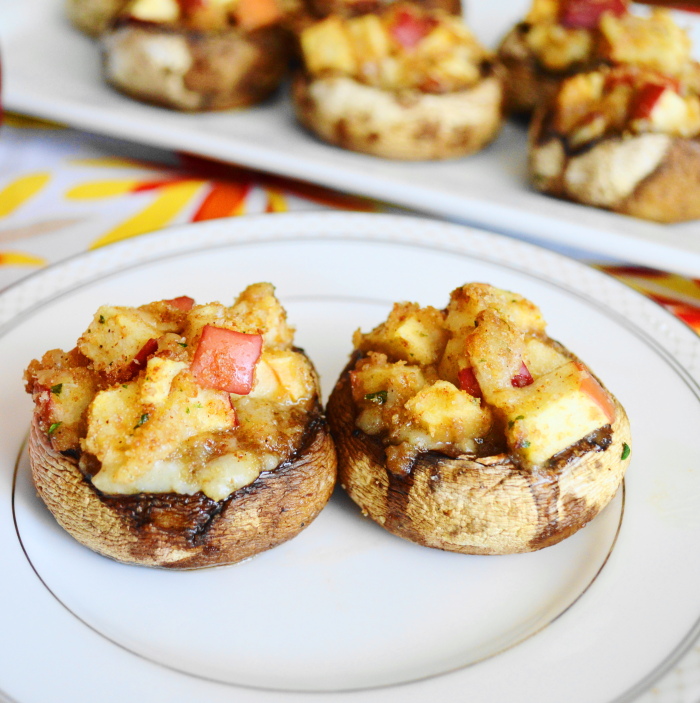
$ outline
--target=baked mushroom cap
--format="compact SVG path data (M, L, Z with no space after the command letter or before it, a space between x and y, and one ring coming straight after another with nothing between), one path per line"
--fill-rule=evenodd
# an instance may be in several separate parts
M700 100L694 90L684 89L671 79L652 74L647 84L640 79L634 89L623 84L605 89L603 101L593 100L576 115L567 100L567 93L574 93L577 86L595 82L637 78L633 69L618 68L582 74L563 83L551 101L537 110L532 121L529 137L529 169L531 182L537 190L564 199L662 223L673 223L700 218ZM631 91L631 96L614 100L613 91ZM621 118L614 114L620 104L626 112Z
M385 450L380 441L355 428L356 411L350 387L351 363L342 374L330 397L327 410L338 453L339 482L365 514L394 534L422 545L467 554L508 554L534 551L555 544L576 532L596 516L615 495L629 462L630 427L625 411L614 397L615 419L613 423L591 434L556 456L543 468L532 470L520 468L507 453L473 459L463 456L452 458L435 451L419 454L407 472L393 473L387 466Z
M520 24L511 29L502 41L497 52L499 61L503 68L504 94L504 109L507 114L528 117L539 104L547 102L556 91L561 81L568 73L557 74L545 71L539 64L524 40L524 25ZM577 71L582 66L576 66Z
M279 85L286 74L290 51L290 40L286 30L278 25L265 26L250 32L235 28L212 32L197 32L135 21L119 21L102 39L104 76L107 82L119 90L139 100L183 111L219 110L253 105L267 98Z
M96 37L102 34L127 3L129 0L66 0L66 12L69 18L74 25L89 36Z
M336 454L325 418L318 407L308 422L301 446L291 458L272 471L263 473L251 484L236 491L224 500L214 501L200 492L193 495L170 493L141 493L133 495L107 495L98 491L80 469L74 456L55 451L35 412L30 432L29 451L33 480L39 495L61 526L82 544L103 555L124 563L174 569L190 569L233 564L278 545L294 537L313 521L328 501L336 480Z
M350 15L356 15L380 11L384 7L390 4L395 0L306 0L306 5L309 12L317 18L339 13ZM430 9L440 9L452 14L462 14L461 0L413 0L413 4Z
M489 75L471 88L451 93L435 94L412 91L394 92L367 85L346 76L314 78L300 73L293 83L293 97L296 116L302 124L325 141L343 148L392 159L423 160L457 158L480 150L498 135L502 122L502 83L498 74Z

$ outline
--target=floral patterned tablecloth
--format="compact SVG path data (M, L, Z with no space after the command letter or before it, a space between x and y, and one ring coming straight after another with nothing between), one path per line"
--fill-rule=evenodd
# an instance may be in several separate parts
M122 142L9 113L0 131L0 290L36 270L79 253L170 226L218 218L314 209L337 209L384 212L398 210L388 205L245 169ZM593 255L575 252L576 257L606 272L647 295L700 333L700 270L697 280L667 272L599 259ZM698 703L700 699L700 645L696 645L671 672L640 698L640 703Z

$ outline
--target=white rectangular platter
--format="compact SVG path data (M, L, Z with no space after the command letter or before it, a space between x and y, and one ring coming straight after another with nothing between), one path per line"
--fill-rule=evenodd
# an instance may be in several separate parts
M526 133L523 125L507 124L497 141L479 155L435 164L394 162L345 151L321 143L296 125L285 90L268 103L250 110L207 114L181 114L137 103L111 90L101 81L99 50L94 43L74 30L63 16L62 0L0 0L0 42L3 60L3 99L6 109L63 122L80 129L166 149L187 152L311 182L512 235L591 252L591 260L603 255L700 277L700 221L675 225L657 225L549 198L533 191L526 181ZM470 24L481 40L493 47L507 29L525 13L529 0L468 0L467 13ZM700 47L700 17L679 12L679 20L691 29L696 46Z

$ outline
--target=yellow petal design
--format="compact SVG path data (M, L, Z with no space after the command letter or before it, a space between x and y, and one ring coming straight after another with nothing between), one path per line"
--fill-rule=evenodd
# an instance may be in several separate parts
M90 249L94 249L109 244L159 229L165 226L183 209L202 187L202 181L185 181L172 184L157 191L158 195L148 207L135 216L126 221L91 244Z
M0 217L4 217L11 214L44 188L51 178L50 174L45 172L43 173L39 172L21 177L8 185L0 191Z
M73 159L69 162L73 165L96 167L123 168L148 168L153 169L154 165L146 162L120 157L97 157L93 158L87 158Z
M0 251L0 266L45 266L47 262L44 258L30 254L21 252L4 252Z
M267 197L268 201L267 203L266 212L271 213L276 213L287 212L289 208L287 202L285 195L279 190L268 188L267 191Z
M67 191L66 198L70 200L85 200L98 199L119 196L131 193L138 186L141 181L137 180L120 180L104 180L85 183L74 187Z
M3 117L3 122L8 126L15 128L48 129L68 129L63 125L52 121L21 115L16 113L6 112Z

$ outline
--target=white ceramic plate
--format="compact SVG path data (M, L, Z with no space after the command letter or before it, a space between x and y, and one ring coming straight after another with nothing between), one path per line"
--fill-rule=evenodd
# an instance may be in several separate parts
M671 226L658 225L545 197L531 190L526 182L525 133L523 127L508 123L498 141L481 153L465 159L440 163L396 163L326 146L296 126L285 95L248 111L198 115L180 114L135 102L102 85L97 46L69 26L62 13L63 0L0 0L0 42L3 53L3 89L6 108L65 122L78 128L165 148L195 153L329 186L509 234L574 246L582 249L697 276L700 271L700 224L696 222ZM469 0L467 9L471 24L481 40L492 46L527 9L530 0ZM684 25L698 18L679 14ZM700 21L692 23L696 35L700 33Z
M157 691L159 700L258 703L300 700L367 703L463 700L464 692L481 703L607 703L632 700L674 664L698 634L700 616L700 570L695 556L700 537L700 397L700 340L668 313L611 278L551 252L493 234L417 218L333 213L252 217L177 228L85 254L30 276L0 296L0 550L0 693L18 702L143 700ZM396 538L366 519L339 490L317 520L294 540L235 567L179 573L119 565L88 551L61 530L36 496L30 483L24 445L32 404L20 381L26 364L49 348L70 348L100 303L134 304L188 293L199 301L230 301L246 284L270 279L297 329L297 341L317 363L326 395L347 359L353 329L371 329L401 298L443 307L452 288L476 279L520 292L541 305L551 333L588 362L627 408L633 427L633 459L623 492L587 527L561 544L529 555L473 557L427 549Z

